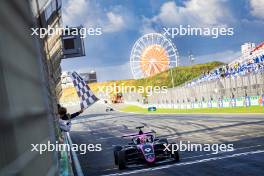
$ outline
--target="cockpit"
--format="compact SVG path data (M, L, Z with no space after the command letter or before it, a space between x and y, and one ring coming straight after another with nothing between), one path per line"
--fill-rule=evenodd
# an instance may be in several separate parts
M149 134L144 134L142 135L138 135L132 138L133 143L137 145L142 144L148 143L152 143L153 142L155 137L153 136L155 135Z

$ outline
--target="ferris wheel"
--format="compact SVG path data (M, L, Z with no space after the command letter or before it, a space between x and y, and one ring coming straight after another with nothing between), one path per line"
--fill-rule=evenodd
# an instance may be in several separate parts
M134 79L146 78L147 77L153 76L159 73L167 70L170 68L178 66L179 61L179 57L178 52L176 47L172 42L172 41L167 38L163 35L159 33L149 33L139 38L134 45L131 52L130 59L130 65L131 69Z

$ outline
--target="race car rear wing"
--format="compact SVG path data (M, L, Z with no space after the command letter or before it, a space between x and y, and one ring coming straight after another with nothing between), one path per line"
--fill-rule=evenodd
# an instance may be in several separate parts
M142 133L144 134L140 134L136 133L132 134L123 135L122 138L131 137L144 135L151 134L156 134L156 132L154 131L151 131L147 132Z

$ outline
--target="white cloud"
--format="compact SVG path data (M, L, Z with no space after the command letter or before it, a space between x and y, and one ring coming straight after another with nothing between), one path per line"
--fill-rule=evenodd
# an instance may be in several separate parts
M225 0L208 0L204 1L200 0L191 0L185 2L184 6L179 6L173 1L167 2L162 5L160 9L160 13L156 16L152 18L152 22L160 22L164 25L169 26L181 25L179 24L185 25L190 24L188 25L210 27L225 26L233 20L233 18L227 7Z
M126 26L124 21L128 17L126 12L125 14L121 7L117 6L115 6L108 10L103 10L103 9L98 3L87 0L68 0L64 6L63 7L63 15L62 13L63 20L65 25L74 26L83 25L88 28L91 27L101 27L104 33L105 32L117 32L122 30L127 27Z
M89 7L89 2L86 0L68 0L66 4L63 7L63 15L62 15L64 23L67 25L73 25L71 24L75 22L73 21L79 21L80 18L81 20L86 13L86 7Z
M102 67L92 67L94 68L87 67L81 68L76 71L81 72L90 72L91 70L95 70L97 73L98 80L101 82L104 81L109 81L115 79L113 78L118 78L119 80L126 79L130 79L132 78L131 69L130 71L130 66L129 62L121 65L108 66ZM123 74L120 74L121 73Z
M114 13L115 12L108 12L107 14L107 18L108 20L105 26L104 27L104 31L107 32L114 32L119 31L125 27L125 25L124 20L122 16Z
M252 15L258 18L263 19L264 19L264 1L262 0L250 0L251 11L250 11Z
M142 26L140 30L140 33L144 35L145 34L151 33L155 32L155 31L152 26L152 20L147 18L143 17L142 22Z

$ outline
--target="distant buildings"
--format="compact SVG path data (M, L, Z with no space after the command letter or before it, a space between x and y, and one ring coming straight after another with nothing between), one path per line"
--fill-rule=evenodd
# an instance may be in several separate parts
M97 79L96 72L92 70L91 72L87 73L80 73L80 76L85 80L88 85L88 83L92 83L97 82Z
M230 63L230 65L236 64L237 62L242 63L248 61L249 61L264 54L264 42L263 42L260 44L256 46L256 44L254 43L248 42L241 45L241 56Z
M68 74L67 72L62 72L61 78L61 82L62 88L73 87L73 84L71 78Z
M251 43L250 42L246 43L245 42L242 46L241 44L241 51L242 55L246 55L251 53L250 52L255 48L255 43Z
M92 71L88 73L79 73L80 76L84 79L87 84L90 83L98 82L97 81L97 76L95 71ZM61 76L62 88L74 87L73 86L72 80L68 72L63 72Z

